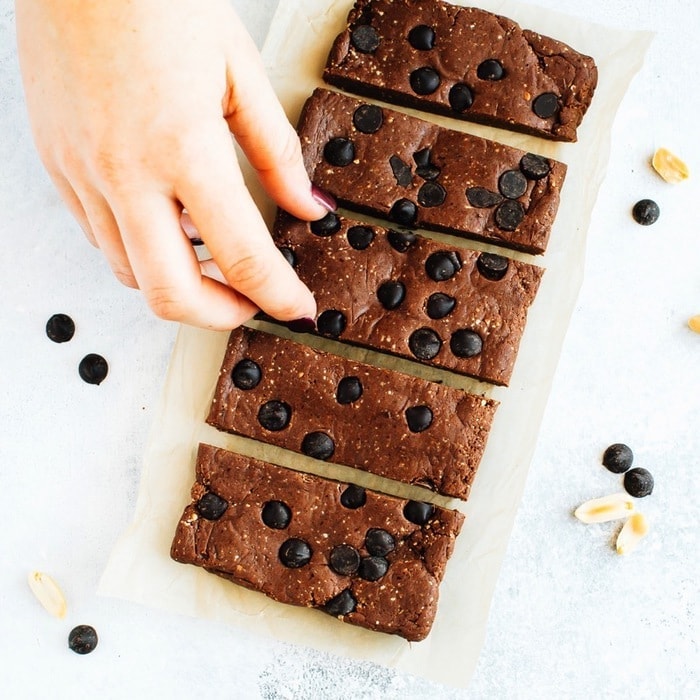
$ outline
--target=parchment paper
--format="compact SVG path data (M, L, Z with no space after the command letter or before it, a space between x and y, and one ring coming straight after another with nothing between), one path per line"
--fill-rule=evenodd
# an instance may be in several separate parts
M523 26L560 39L596 59L600 75L599 85L576 144L554 144L530 137L428 115L424 118L562 160L570 165L547 255L533 260L547 269L530 315L510 387L489 389L486 393L501 402L468 504L447 503L464 511L468 517L442 583L439 610L431 635L423 642L410 644L399 638L344 625L319 612L278 604L195 567L178 564L169 559L170 543L194 479L194 454L200 441L338 478L376 486L373 477L281 452L246 439L220 433L204 423L228 335L184 327L180 328L144 460L142 479L133 523L116 544L100 584L100 592L187 614L225 620L244 629L347 656L371 660L450 685L466 686L476 664L485 631L491 598L521 495L566 329L575 304L584 269L586 235L596 196L606 170L613 117L632 77L641 66L651 35L646 32L613 30L515 2L484 2L471 3L515 19ZM263 53L269 74L293 124L306 97L322 83L320 76L332 40L342 28L353 0L281 0ZM346 347L341 353L446 381L473 390L475 383L410 363ZM251 190L271 222L273 207L249 176ZM322 348L327 341L306 337L307 342ZM409 486L398 493L414 492Z

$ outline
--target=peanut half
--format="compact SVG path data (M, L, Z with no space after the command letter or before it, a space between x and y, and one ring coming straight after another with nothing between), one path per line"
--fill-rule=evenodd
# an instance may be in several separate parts
M642 513L636 512L626 521L617 538L616 545L616 550L619 555L628 554L636 548L641 540L647 533L649 529L648 521Z
M628 517L634 512L635 508L633 499L625 493L618 493L603 497L590 500L580 505L574 512L574 516L581 521L588 524L593 523L601 523Z
M57 583L47 574L37 571L32 571L28 577L28 584L37 599L50 614L58 618L62 619L66 616L67 606L65 598Z
M673 183L679 183L689 177L689 170L685 163L666 148L658 148L654 154L652 160L652 166L656 171L666 182Z

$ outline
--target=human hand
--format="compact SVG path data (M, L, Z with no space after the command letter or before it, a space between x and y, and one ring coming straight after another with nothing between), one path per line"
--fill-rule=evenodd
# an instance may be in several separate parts
M117 278L127 286L140 288L154 312L160 317L215 329L231 329L253 316L259 308L282 321L316 317L315 299L275 247L264 222L243 181L231 136L232 132L272 198L283 208L301 219L317 220L333 207L332 199L313 189L303 166L298 140L270 86L254 43L226 0L99 0L16 0L18 45L29 114L39 154L61 195L92 243L102 250ZM213 257L203 271L180 221L184 206ZM218 276L217 265L227 285L206 275Z

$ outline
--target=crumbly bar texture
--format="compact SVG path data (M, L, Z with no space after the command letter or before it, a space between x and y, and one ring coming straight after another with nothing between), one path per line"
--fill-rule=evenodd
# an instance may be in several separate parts
M305 454L314 458L350 466L401 482L423 486L448 496L466 499L483 454L497 404L494 400L401 373L356 362L267 333L239 327L231 333L207 422L217 428Z
M192 498L176 528L170 556L178 562L196 565L280 602L316 608L349 623L418 641L427 637L436 614L439 586L464 518L460 512L408 501L351 485L283 468L207 445L199 446Z
M540 267L499 255L451 246L414 234L366 224L331 213L322 221L309 224L280 211L274 229L275 242L313 293L318 307L317 332L332 338L418 361L499 385L507 385L511 377L530 306L535 298L544 270Z
M545 251L559 203L566 166L562 163L465 133L444 128L425 120L323 89L316 89L305 105L298 126L307 171L315 184L335 197L342 207L383 218L408 228L420 227L487 242L537 254Z
M348 26L334 41L323 77L329 83L351 92L406 106L561 141L576 141L578 128L591 102L597 83L597 69L593 59L554 39L522 28L512 20L477 8L457 6L437 0L357 0L348 17Z

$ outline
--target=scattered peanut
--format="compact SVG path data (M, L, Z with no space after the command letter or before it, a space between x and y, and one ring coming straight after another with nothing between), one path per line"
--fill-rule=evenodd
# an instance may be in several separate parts
M649 529L648 523L645 517L642 513L636 512L626 521L617 538L616 545L616 550L619 555L628 554L636 548L641 540L647 533Z
M666 148L658 148L654 154L652 160L652 166L656 171L666 182L673 183L679 183L689 177L689 170L685 163Z
M700 314L691 317L688 321L688 325L690 329L697 333L700 333Z
M28 584L37 599L48 612L55 617L62 619L66 616L67 605L62 592L56 582L47 574L37 571L32 571L28 577Z
M578 507L574 512L574 516L584 523L600 523L625 518L631 515L635 509L634 501L631 497L623 493L618 493L600 498L587 501Z

